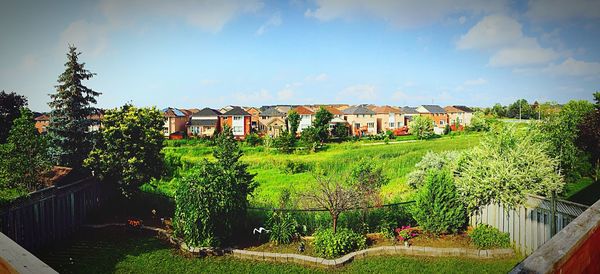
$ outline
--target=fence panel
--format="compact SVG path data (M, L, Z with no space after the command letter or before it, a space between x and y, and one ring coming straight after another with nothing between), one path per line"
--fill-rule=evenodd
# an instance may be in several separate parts
M62 186L54 186L31 193L29 197L20 199L8 205L0 207L0 231L28 250L33 250L57 240L63 239L84 222L89 212L99 206L101 197L100 184L94 179L90 177Z
M483 223L497 228L501 231L509 233L511 239L515 245L522 253L527 255L532 253L552 237L552 214L553 210L551 200L539 196L529 195L526 202L523 206L513 209L509 209L497 204L491 204L481 208L480 210L471 216L470 221L471 227ZM585 211L588 207L584 205L562 200L557 200L554 221L556 225L556 233L568 225L568 223Z

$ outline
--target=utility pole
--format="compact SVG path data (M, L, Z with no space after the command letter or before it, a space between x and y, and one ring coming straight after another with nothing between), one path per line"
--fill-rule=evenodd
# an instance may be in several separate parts
M519 101L519 119L521 122L521 103L523 102Z

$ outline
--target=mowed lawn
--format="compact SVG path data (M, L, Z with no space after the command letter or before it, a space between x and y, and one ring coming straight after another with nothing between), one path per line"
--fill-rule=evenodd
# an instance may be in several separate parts
M348 175L354 166L362 160L371 162L382 167L386 176L390 179L389 183L382 188L382 195L386 202L401 201L406 199L412 193L406 183L407 174L413 170L416 163L429 151L439 152L443 151L468 149L476 145L481 141L482 134L470 134L452 135L430 140L411 141L396 143L374 145L370 143L356 142L347 142L339 144L328 144L325 149L316 153L304 153L284 154L261 147L244 147L244 155L241 160L249 165L249 171L256 175L255 180L260 184L250 203L257 205L276 205L281 193L285 188L296 194L310 190L316 185L311 170L318 168L344 175ZM184 146L164 148L165 154L179 154L188 167L206 158L212 158L211 154L212 148L204 145L184 145ZM147 191L152 191L172 196L179 180L175 179L168 181L153 182L158 186L155 190L147 186L141 188ZM291 163L308 167L304 171L296 173L286 172L286 166Z
M107 228L95 230L84 229L59 246L49 248L35 254L42 260L61 273L83 273L87 274L100 273L329 273L333 272L338 273L505 273L512 269L518 262L518 258L496 259L475 259L455 257L434 258L430 257L390 256L373 257L355 260L348 265L338 269L330 270L323 268L314 268L293 264L270 263L236 259L230 256L198 258L186 256L148 233L126 231L121 228Z

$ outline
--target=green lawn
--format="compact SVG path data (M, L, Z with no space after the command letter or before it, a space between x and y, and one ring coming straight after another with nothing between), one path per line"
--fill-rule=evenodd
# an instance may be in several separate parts
M578 193L589 186L593 183L594 183L593 179L588 177L584 177L573 183L569 183L565 184L565 188L564 188L562 196L566 199L569 200Z
M475 146L481 139L482 134L461 134L423 141L413 141L401 143L374 145L368 145L373 141L359 142L346 142L338 144L328 144L324 150L316 153L299 152L292 154L284 154L261 147L244 147L245 154L241 160L249 164L249 172L256 174L255 180L260 184L250 203L257 205L269 205L276 204L282 190L289 189L294 193L299 193L311 189L315 184L310 170L294 174L288 174L285 170L286 164L290 162L305 164L310 169L316 167L347 174L357 162L364 159L373 162L382 166L385 174L390 178L390 182L382 188L382 194L386 202L404 200L412 193L406 184L406 176L426 152L431 151L463 150ZM171 146L164 148L164 154L180 154L182 159L189 166L206 158L211 158L211 148L204 145L195 145ZM160 193L169 196L173 195L178 179L168 180L153 181L154 188L146 185L141 188L145 191Z
M453 257L440 258L397 256L384 256L359 259L342 268L334 270L329 270L322 268L309 268L294 264L269 263L243 260L236 259L230 256L219 257L193 258L187 257L167 245L163 242L145 232L131 232L125 231L121 228L110 228L97 230L82 230L61 245L41 251L36 254L39 258L61 273L83 273L87 274L98 273L328 273L332 272L347 273L506 273L519 262L517 258L485 260Z

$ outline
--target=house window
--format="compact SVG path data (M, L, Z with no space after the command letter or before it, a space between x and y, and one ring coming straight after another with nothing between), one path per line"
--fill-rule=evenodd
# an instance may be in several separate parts
M236 121L238 120L242 120L242 116L233 116L233 120L237 120Z
M243 133L243 127L241 126L234 126L233 129L233 133Z
M373 129L374 127L374 123L373 122L369 122L368 124L367 122L367 125L369 129Z
M444 125L444 121L442 120L440 120L440 125L443 126Z
M354 129L359 129L360 127L360 123L355 123L354 127L356 128Z
M394 122L390 122L389 125L390 128L394 128Z
M402 126L402 122L398 122L397 125L398 123L398 128L401 128Z

